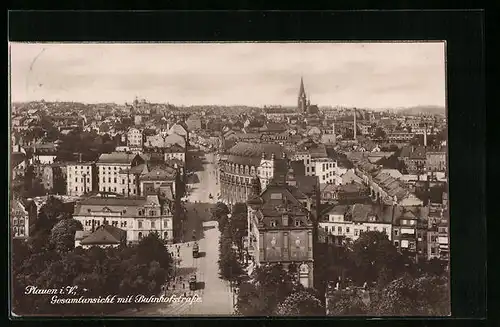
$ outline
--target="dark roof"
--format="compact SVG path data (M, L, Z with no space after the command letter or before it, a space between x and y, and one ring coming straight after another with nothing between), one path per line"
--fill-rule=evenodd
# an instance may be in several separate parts
M156 168L140 177L140 180L148 181L152 181L156 180L158 181L171 180L175 179L175 170L169 167L166 169Z
M295 175L295 179L297 186L297 188L307 195L311 195L315 192L318 185L319 180L317 176L311 176Z
M101 154L98 160L98 163L114 163L131 164L135 157L139 155L135 154L134 154L122 152L113 152L113 153L106 154L108 153Z
M11 158L11 165L13 168L16 167L26 160L26 156L24 153L20 152L15 152L17 153L12 153Z
M265 143L257 143L239 142L233 146L228 152L231 155L247 157L254 157L261 158L264 152L266 159L270 159L271 155L273 154L278 158L282 156L284 149L281 145L277 144Z
M126 240L126 231L122 229L106 224L98 227L95 232L91 234L82 240L80 244L84 245L103 244L120 244L121 242Z

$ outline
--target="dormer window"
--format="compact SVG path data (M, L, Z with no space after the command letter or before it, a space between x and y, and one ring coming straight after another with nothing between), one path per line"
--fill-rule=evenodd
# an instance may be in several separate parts
M277 222L274 220L273 219L270 223L271 228L272 227L276 227L277 226Z
M295 226L298 227L302 226L302 221L300 220L296 220L295 222Z

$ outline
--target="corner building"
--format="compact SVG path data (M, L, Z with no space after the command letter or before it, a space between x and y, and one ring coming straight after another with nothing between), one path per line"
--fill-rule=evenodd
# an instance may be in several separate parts
M307 196L295 186L287 184L285 178L274 178L261 195L251 198L248 202L248 227L249 253L256 265L281 263L287 270L291 272L304 287L313 287L313 218L310 210L311 206Z
M219 167L219 179L221 191L221 200L228 204L245 203L252 194L252 179L258 177L261 183L261 189L265 189L275 175L278 161L287 155L282 145L276 144L239 142L230 149L226 153L221 155L218 163Z

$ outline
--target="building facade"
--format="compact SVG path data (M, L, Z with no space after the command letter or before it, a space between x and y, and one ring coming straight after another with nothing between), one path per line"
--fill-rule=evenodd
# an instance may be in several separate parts
M287 270L291 272L304 287L313 287L313 246L313 222L307 197L295 187L287 184L276 177L259 196L252 198L248 201L248 251L253 261L256 265L281 263Z
M22 202L18 199L11 200L10 212L10 216L11 234L13 239L27 239L29 236L29 228L30 224L29 217L29 213Z
M78 162L74 163L67 163L66 170L67 181L66 184L66 194L72 196L81 196L87 193L93 192L97 187L97 168L95 163L89 162Z
M120 193L126 195L138 195L139 183L136 175L141 173L144 167L134 168L145 162L139 155L121 152L115 152L108 154L102 154L96 163L98 178L99 191L104 192L111 192Z
M86 198L76 205L73 218L81 222L85 231L91 231L106 223L112 226L117 227L126 231L126 238L128 243L136 243L149 234L155 232L159 234L161 239L168 241L173 241L173 208L172 203L156 195L147 195L147 196L131 198L123 198L115 196L99 197L100 196Z

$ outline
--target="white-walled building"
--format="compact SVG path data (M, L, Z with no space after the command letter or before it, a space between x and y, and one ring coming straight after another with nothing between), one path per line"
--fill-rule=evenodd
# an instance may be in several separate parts
M99 158L96 164L98 175L98 179L99 191L104 192L111 192L134 195L137 195L138 185L138 181L135 176L135 171L131 172L129 169L144 163L144 161L138 154L134 154L121 152L115 152L108 154L102 154ZM129 192L130 186L133 186L131 192Z
M157 232L163 240L173 241L173 206L171 202L161 198L157 195L148 195L143 197L128 198L114 197L91 197L83 200L75 206L74 218L82 223L85 231L91 231L106 223L112 226L125 230L127 242L135 243L150 233Z
M66 170L67 181L66 186L66 194L70 196L80 196L86 193L94 191L96 186L97 174L97 170L95 164L91 162L71 162L67 163Z
M23 203L17 199L11 200L10 211L10 219L11 231L13 239L25 239L29 237L29 214Z
M186 161L186 149L177 144L174 144L167 147L163 150L164 155L164 159L165 161L173 159L181 160L184 164Z
M385 233L390 241L392 236L392 207L386 207L382 209L377 206L362 204L356 204L352 205L338 205L323 213L319 225L326 233L337 236L341 236L354 241L365 231L379 231Z
M127 145L131 147L142 147L143 145L143 134L141 130L137 128L130 128L127 133Z

